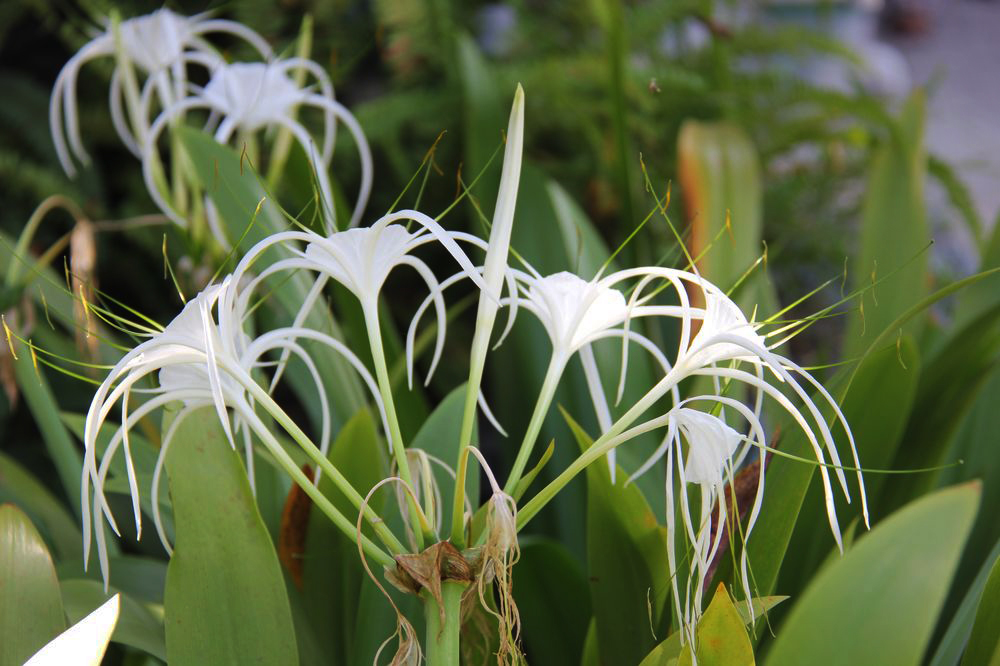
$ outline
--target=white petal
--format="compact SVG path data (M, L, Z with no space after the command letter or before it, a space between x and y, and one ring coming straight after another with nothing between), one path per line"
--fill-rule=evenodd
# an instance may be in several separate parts
M116 594L84 618L54 639L25 662L25 666L99 666L118 620L120 609L120 595Z

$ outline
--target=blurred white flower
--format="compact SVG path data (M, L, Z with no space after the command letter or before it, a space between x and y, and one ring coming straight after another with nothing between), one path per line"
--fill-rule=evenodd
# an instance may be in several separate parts
M95 610L52 640L25 662L24 666L99 666L109 643L120 615L121 594L115 594Z
M622 337L623 343L619 397L622 393L627 365L627 341L637 342L659 359L664 376L615 421L600 417L602 433L584 459L606 452L649 431L668 429L660 448L628 480L632 480L666 457L668 550L677 615L689 641L700 616L702 590L724 531L710 528L714 512L717 526L726 525L727 507L724 490L755 447L762 458L767 444L761 414L765 397L790 416L806 436L818 464L831 531L839 547L841 539L828 467L832 467L847 502L851 497L830 425L839 422L845 434L857 473L863 518L868 523L867 499L853 436L836 401L807 371L769 349L755 324L719 288L693 272L655 267L623 270L587 284L571 277L523 278L530 286L521 306L539 315L553 342L554 357L585 350L586 344L607 337ZM678 347L670 359L630 328L641 317L665 317L676 320ZM746 598L751 596L745 546L757 519L764 491L764 468L760 468L756 495L743 530L744 549L741 558L741 576ZM713 392L679 400L678 384L692 377L711 377ZM690 553L688 581L677 581L677 539L684 540L680 553ZM594 365L588 372L597 409L605 395ZM669 396L672 403L666 413L634 426L640 419L662 408L657 405ZM697 488L701 507L696 510L689 505L689 488ZM629 297L607 291L631 282ZM665 290L674 303L657 304L656 297ZM747 388L750 407L740 400L739 384ZM742 432L729 424L734 412L742 424ZM829 421L823 414L820 404L833 414ZM709 405L705 410L691 408L692 403ZM806 389L816 392L815 400Z
M202 88L192 86L187 96L166 107L151 125L147 139L142 146L143 174L149 193L159 208L178 225L187 226L187 221L165 198L156 183L154 166L158 161L157 141L159 136L171 121L194 109L211 111L210 128L214 122L214 138L221 143L228 143L238 131L245 135L273 127L281 127L288 130L310 159L319 187L322 216L328 233L337 228L333 197L328 171L333 151L335 120L343 122L351 133L359 153L361 168L361 183L349 226L356 226L359 222L370 193L372 180L372 162L370 150L362 129L350 112L334 98L328 76L316 63L299 57L267 63L243 63L223 64L215 68L207 85ZM296 109L311 106L324 114L324 131L319 145L296 117ZM316 79L319 91L297 85L291 78L295 72L304 72ZM217 221L210 220L215 231L219 234ZM209 201L209 215L215 215Z
M116 364L96 392L86 419L84 438L85 453L81 487L85 562L89 559L91 534L91 511L90 484L94 483L93 522L102 574L107 582L107 552L102 521L102 514L116 533L120 533L102 492L111 462L119 448L123 448L136 528L141 535L141 515L138 485L129 443L129 431L142 417L172 402L180 402L183 407L165 433L153 475L151 492L154 524L164 546L170 550L159 516L158 487L163 465L175 428L190 409L213 405L229 441L235 447L234 430L241 435L248 475L253 486L252 432L268 445L273 439L253 409L262 391L255 391L254 371L271 364L263 358L273 350L296 355L304 364L314 383L322 410L320 450L324 457L330 441L330 416L324 387L315 364L297 340L308 339L320 342L349 361L372 391L385 423L385 414L373 378L356 355L340 342L310 329L290 327L273 330L252 340L245 331L249 294L236 290L236 282L231 275L220 284L210 286L187 303L179 315L160 332L131 350ZM120 401L122 418L97 466L97 436L111 410ZM154 373L158 374L156 388L137 388L137 384ZM146 400L130 413L129 409L131 393L142 394Z
M166 9L160 9L148 15L125 20L118 25L117 34L123 56L147 77L144 87L145 113L138 114L138 109L133 109L132 122L139 125L130 128L123 107L123 77L127 76L117 64L112 75L109 94L113 124L124 144L138 156L148 128L149 111L154 96L160 107L170 106L185 95L187 84L185 56L195 56L198 62L210 68L223 64L223 59L204 37L213 33L224 33L235 36L247 42L265 59L271 58L271 49L265 40L251 29L237 22L211 18L207 13L186 17ZM103 32L98 34L69 60L58 75L50 100L49 117L51 130L58 158L69 177L75 176L74 157L83 164L90 163L80 135L76 93L76 82L79 71L88 61L116 55L116 32L109 19Z

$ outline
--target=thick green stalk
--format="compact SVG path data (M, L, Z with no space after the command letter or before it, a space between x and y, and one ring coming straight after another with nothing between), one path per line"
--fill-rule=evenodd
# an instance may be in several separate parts
M503 491L512 496L528 462L535 443L550 407L560 379L566 366L566 358L562 355L553 355L546 372L536 405L517 456Z
M433 596L426 595L424 607L425 611L426 629L425 649L428 666L460 666L461 599L466 586L464 584L446 580L442 585L442 600L445 618L444 626L441 625L440 606Z
M689 372L688 368L681 364L676 366L651 390L621 417L584 452L559 475L537 493L533 498L518 510L517 525L518 531L525 525L567 484L590 464L599 459L617 445L613 440L623 433L627 428Z
M256 414L251 409L246 409L242 416L247 419L251 427L268 449L277 462L300 488L308 495L319 509L352 541L358 538L357 525L343 515L318 488L310 478L306 476ZM383 567L395 567L395 560L367 537L360 534L361 546L365 553ZM380 525L384 527L381 523L372 523L377 532Z
M392 394L390 378L385 358L377 305L362 303L363 313L371 348L378 386L383 402L390 431L390 445L400 477L408 487L413 488L412 477L409 466ZM414 498L407 492L411 527L419 550L423 549L425 539L433 540L434 536L425 520L420 519L422 515Z
M467 450L471 443L472 432L474 427L479 387L481 383L485 359L485 355L472 354L473 364L470 370L470 376L466 386L466 391L462 422L459 439L459 456L457 465L452 520L452 529L451 542L459 548L463 548L465 544L464 508L468 458ZM478 326L473 343L473 349L475 349L479 332Z
M240 380L241 385L248 390L254 400L259 403L296 442L358 510L363 510L365 518L371 525L375 532L394 553L402 553L408 551L389 529L381 517L375 513L349 481L322 453L311 440L271 397L271 396L248 375ZM355 528L352 527L350 535L353 539Z
M516 90L509 120L500 185L483 271L484 288L481 292L470 358L470 370L459 442L459 449L452 517L452 544L461 549L465 544L464 508L468 455L485 361L498 309L506 270L522 161L524 113L524 92L519 83Z

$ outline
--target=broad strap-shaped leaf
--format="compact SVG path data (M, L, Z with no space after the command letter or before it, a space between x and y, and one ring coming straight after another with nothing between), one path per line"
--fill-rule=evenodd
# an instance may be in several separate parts
M81 535L78 523L70 514L59 500L34 476L11 457L0 451L0 503L10 502L16 504L26 513L45 540L50 544L53 557L57 560L70 560L82 563L81 546Z
M309 510L304 553L302 557L302 603L322 651L332 660L347 663L357 635L358 609L361 585L367 577L361 565L356 543L343 535L320 510ZM350 481L363 497L379 481L387 475L385 443L378 434L377 427L370 411L363 408L340 430L327 457ZM319 487L338 509L353 520L357 515L357 510L329 479L323 478ZM390 487L372 498L376 512L395 489ZM393 617L390 606L386 605L391 630Z
M1000 557L1000 541L997 541L966 593L961 603L951 616L947 629L938 644L933 657L929 662L930 666L958 666L971 633L984 588L991 574L993 566ZM961 590L958 582L962 573L960 568L954 587ZM966 551L968 555L969 546Z
M843 401L843 410L857 440L862 466L870 465L867 455L883 461L895 451L911 407L920 369L916 346L906 338L902 338L899 349L890 349L871 356L863 361ZM767 467L765 493L761 516L746 547L758 594L765 595L773 593L806 497L815 472L813 465L774 455ZM808 516L819 516L803 527L807 531L801 538L812 551L814 547L809 540L815 535L821 545L817 552L809 555L807 565L796 557L791 566L810 569L834 546L825 515L820 507L810 507ZM792 424L784 424L778 448L790 454L807 457L812 455L806 437ZM834 430L839 451L846 451L846 441L839 429ZM717 580L726 580L725 575L732 570L724 557ZM859 512L856 486L852 485L853 504L849 513ZM830 384L836 386L843 381L845 374L841 376ZM782 588L783 593L793 592Z
M1000 665L1000 558L994 562L988 581L983 590L976 617L961 666L978 666L983 665L996 666Z
M751 666L755 663L752 646L742 618L724 586L720 583L712 600L697 627L696 634L696 647L697 663L701 666ZM689 666L693 663L690 646L682 652L677 666Z
M677 663L681 656L682 649L680 632L674 632L643 659L639 666L669 666ZM756 598L752 600L754 618L759 622L765 621L767 611L789 598L784 596L771 596L762 598ZM734 606L744 626L751 624L750 604L745 601L739 601ZM706 613L706 617L711 610L711 606ZM702 658L699 653L699 664Z
M211 407L191 412L178 427L166 459L177 538L167 573L165 596L165 623L167 656L170 664L298 664L294 627L284 582L275 550L254 502L244 468L237 453L230 447Z
M908 420L913 414L913 407L923 367L917 346L910 336L906 335L898 340L898 346L885 349L865 360L841 406L855 437L860 461L865 469L884 469L893 467L896 454L910 445L912 441L902 436ZM819 481L813 478L798 514L788 550L795 557L789 557L783 564L777 589L794 597L806 586L825 559L837 549L827 521L826 510ZM850 482L852 503L848 504L839 496L835 498L839 516L860 516L860 500L854 472L844 472ZM878 473L864 475L869 504L874 505L886 481L892 478ZM846 440L838 426L835 430L843 464L852 467L854 462L843 453L848 450ZM771 459L776 473L766 478L773 481L789 463L800 468L808 467L794 461ZM885 512L873 511L871 520L876 521L885 516ZM913 468L912 462L898 463L899 467Z
M533 664L579 666L591 612L588 586L583 570L562 545L553 540L542 537L527 536L520 539L521 556L513 571L514 591L522 623L522 638L527 653Z
M110 641L137 648L166 662L166 652L163 622L141 603L113 589L105 594L103 585L98 581L86 579L74 579L61 581L62 598L67 617L71 623L77 623L103 604L112 596L120 593L120 607L118 619Z
M659 524L639 489L635 485L624 486L627 476L619 471L616 484L611 484L608 466L601 459L587 467L587 564L598 645L602 663L639 663L656 644L655 633L666 628L664 608L669 606L670 587L665 528ZM567 415L563 413L583 452L589 447L593 440Z
M876 526L870 534L864 535L840 558L822 570L792 608L785 622L776 628L777 636L767 657L768 666L820 663L859 666L892 664L902 666L920 664L973 521L980 496L979 483L971 483L942 490L911 503Z
M470 182L482 173L474 192L482 210L488 212L494 210L499 186L502 161L499 156L490 163L490 158L503 141L502 130L507 126L505 109L506 101L497 84L497 78L483 57L474 40L467 33L457 37L457 68L462 89L462 115L465 152L465 172L469 174L465 182ZM474 212L470 229L480 229Z
M928 361L922 373L910 420L904 434L905 447L898 450L892 466L898 469L932 467L942 464L949 445L1000 361L1000 301L964 326L950 332L945 348ZM886 481L884 493L878 506L887 513L936 486L934 475L900 475Z
M25 513L14 504L0 504L0 664L21 664L66 628L59 586L50 554L43 540Z
M727 290L734 286L762 254L762 193L759 162L752 141L739 127L725 123L710 123L688 120L681 127L678 139L678 169L691 236L689 251L693 257L700 257L697 263L699 272L711 282ZM764 269L761 265L751 281L752 288L744 288L734 297L743 310L749 312L756 306L763 306Z
M926 250L931 240L926 218L924 191L926 164L924 141L925 100L922 92L917 91L906 101L899 120L892 124L890 135L875 152L871 162L862 214L859 251L851 266L852 284L856 289L871 284L873 273L876 281L894 271L893 275L875 287L874 297L866 292L863 308L849 315L843 355L847 358L858 356L866 350L870 342L910 306L916 303L926 292L926 275L929 255ZM922 319L911 324L907 331L917 335L922 325Z

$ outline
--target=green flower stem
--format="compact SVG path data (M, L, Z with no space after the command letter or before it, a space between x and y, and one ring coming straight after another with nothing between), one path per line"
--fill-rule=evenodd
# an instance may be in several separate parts
M35 234L43 221L50 212L59 208L63 208L76 220L84 219L85 215L76 203L67 197L56 194L48 197L35 209L25 224L12 252L12 257L5 280L5 287L12 288L17 284L28 264L22 259L30 255L30 246Z
M358 510L363 512L365 517L381 540L396 554L408 551L370 506L365 503L364 499L347 479L343 475L315 445L311 440L271 397L271 396L247 375L241 382L242 386L248 390L254 400L260 404L296 442ZM353 540L356 536L356 526L347 520L347 534ZM343 530L344 525L331 515L331 519ZM261 431L270 434L266 427L261 424ZM298 475L289 470L294 479L298 479ZM287 456L286 452L281 448L280 455ZM302 473L294 463L295 471ZM315 486L308 480L308 486ZM388 566L395 566L394 560ZM303 489L310 492L304 484ZM334 512L340 513L333 507Z
M444 627L441 626L439 603L430 595L425 595L424 605L426 624L426 654L428 666L459 666L460 658L461 600L466 584L446 580L442 585L442 600L445 618Z
M453 501L451 542L459 549L465 548L465 527L464 523L465 491L467 473L468 453L475 421L478 393L483 373L485 353L479 355L472 353L473 362L466 388L465 402L459 440L459 452ZM481 343L478 326L473 341L473 350Z
M279 182L285 171L285 166L293 144L292 132L282 123L273 144L266 176L266 181L272 190L276 189ZM313 38L313 28L314 22L311 14L306 14L303 18L294 57L308 59L311 53ZM305 86L306 74L306 69L298 68L291 77L298 88ZM294 109L289 113L294 114Z
M617 439L631 424L674 386L679 381L690 372L683 363L674 367L641 399L621 417L584 452L559 475L541 490L517 512L517 530L522 528L564 487L578 474L593 462L621 443Z
M567 358L560 354L553 354L547 369L536 405L520 448L509 476L503 491L512 496L518 484L528 462L535 443L550 407L560 379L566 366Z
M388 435L390 439L390 444L400 477L408 487L413 488L412 478L398 421L391 388L391 382L385 358L377 305L362 303L363 314L370 343L377 381L383 402L390 431ZM415 538L418 551L423 549L425 540L434 541L434 536L422 515L414 498L407 492L411 528Z
M357 526L343 515L318 488L310 478L306 476L256 414L247 406L241 413L278 463L292 479L351 541L357 540L359 536ZM360 534L361 546L365 553L383 567L395 568L396 564L394 559L366 536ZM377 532L379 526L386 527L381 523L372 523ZM277 415L271 414L278 420Z

